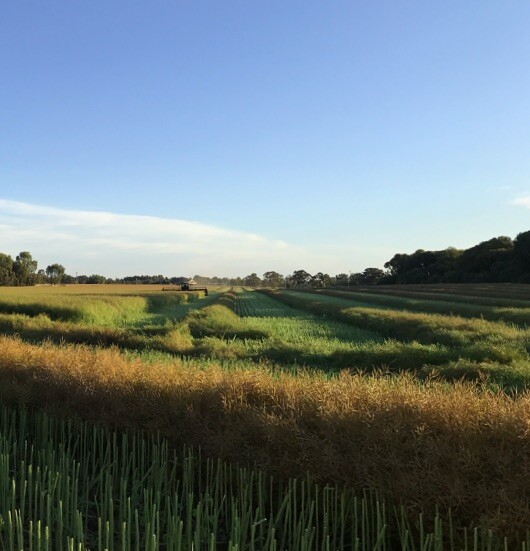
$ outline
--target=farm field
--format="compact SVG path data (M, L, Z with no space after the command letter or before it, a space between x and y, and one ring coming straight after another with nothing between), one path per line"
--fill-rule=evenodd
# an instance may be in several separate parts
M217 312L218 326L211 325L213 311L204 310L194 315L190 325L193 336L201 338L197 342L197 346L211 357L249 359L259 362L267 361L285 369L294 369L298 366L320 367L327 372L337 368L337 361L332 358L341 354L371 349L375 344L382 344L384 339L378 334L370 331L356 328L339 321L325 320L313 314L294 309L260 293L240 290L225 297L225 309Z
M503 283L461 284L453 284L442 283L438 284L409 284L405 285L401 284L387 285L350 287L346 290L357 289L361 292L384 293L402 295L425 295L445 297L454 300L473 300L479 298L481 302L500 305L530 305L530 289L528 284Z
M148 355L155 351L170 353L179 352L182 347L182 339L176 323L194 310L215 301L224 289L212 290L207 298L203 292L185 292L167 291L162 286L100 285L72 285L61 287L45 287L23 288L14 293L13 288L0 288L0 331L4 334L17 335L29 342L53 341L57 343L66 342L104 346L117 346L126 351L139 351Z
M314 292L325 295L351 299L358 305L365 304L369 306L377 305L381 308L406 309L406 310L445 314L450 313L466 317L481 317L489 320L500 321L522 325L530 325L530 301L513 299L451 294L404 290L390 290L386 288L382 291L368 290L363 291L353 290L341 290L321 289Z
M359 297L281 290L219 289L209 294L165 291L155 286L90 286L0 288L0 465L0 549L14 549L515 549L530 544L530 442L528 423L530 408L530 340L527 325L448 311L408 309L391 302L374 303L371 298L397 298L365 292ZM437 305L467 303L423 298ZM487 312L492 304L472 305Z
M347 297L296 291L275 290L266 293L287 304L315 314L338 320L358 328L372 331L387 338L383 346L392 350L392 356L386 356L386 368L413 371L418 375L426 373L451 380L457 378L488 380L496 389L520 391L526 389L529 382L530 371L529 366L530 332L528 327L485 320L481 317L468 319L460 316L392 309L389 305L382 306L359 303ZM371 360L375 359L378 348L373 346ZM403 351L405 361L401 361L399 350ZM372 367L378 367L378 363L374 363Z

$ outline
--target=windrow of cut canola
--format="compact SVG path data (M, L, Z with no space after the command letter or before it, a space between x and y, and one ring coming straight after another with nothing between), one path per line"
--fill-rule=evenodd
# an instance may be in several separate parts
M430 294L442 296L449 300L467 300L471 297L475 298L479 303L490 304L495 304L501 306L529 306L530 300L530 289L528 284L520 284L508 283L504 284L494 283L477 283L473 284L443 283L441 284L401 284L370 286L359 286L358 289L364 292L373 292L377 293L381 292L406 295L411 294ZM351 287L345 289L349 290L354 289Z
M435 288L421 285L378 285L374 286L364 286L338 287L331 289L337 291L363 294L368 294L443 301L453 303L458 303L511 308L530 308L530 294L525 299L527 288L519 294L514 293L506 295L496 296L496 291L489 292L485 290L481 292L472 286L460 286L465 288L459 290L459 292L453 292L451 288L439 287ZM327 289L321 289L322 292ZM523 286L516 286L519 288Z
M530 329L479 319L469 319L456 316L420 313L381 308L357 306L351 300L339 297L304 292L272 290L265 291L268 295L289 305L318 315L336 319L356 327L372 331L387 338L381 349L376 346L372 348L370 357L375 360L385 359L390 370L408 369L420 373L428 374L433 368L435 373L449 379L463 377L482 379L486 377L496 385L513 389L523 389L530 381L530 362L528 353L530 346ZM345 368L349 361L351 368L365 367L369 361L351 354L343 358ZM378 352L384 355L378 359Z
M518 324L523 326L530 325L530 302L518 301L518 305L509 307L505 305L501 306L497 305L498 299L470 297L458 297L438 294L438 295L419 293L414 294L410 292L406 294L372 291L368 292L321 289L314 291L316 294L333 296L352 300L358 306L364 305L370 307L377 306L381 308L404 309L411 311L417 311L431 313L453 314L465 317L473 317Z

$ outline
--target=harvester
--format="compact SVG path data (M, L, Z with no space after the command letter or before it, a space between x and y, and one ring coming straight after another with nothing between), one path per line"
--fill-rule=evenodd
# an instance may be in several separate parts
M208 291L206 287L204 286L197 286L197 282L195 280L191 279L186 282L181 283L180 288L181 286L181 291L204 291L205 295L208 296Z

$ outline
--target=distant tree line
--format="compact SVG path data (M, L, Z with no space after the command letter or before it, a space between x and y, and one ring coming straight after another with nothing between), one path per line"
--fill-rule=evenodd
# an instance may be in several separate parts
M515 239L504 236L493 238L467 249L448 248L440 251L428 251L420 249L411 254L397 253L384 265L384 269L370 267L359 273L341 273L334 276L321 272L311 274L304 270L297 270L286 276L274 271L267 271L260 277L255 273L236 278L194 275L193 279L200 285L288 287L304 287L321 288L325 287L387 284L452 283L484 283L501 282L530 283L530 230L517 235ZM161 275L137 275L120 278L109 278L96 274L70 276L61 264L54 263L41 270L29 251L22 251L14 259L9 255L0 252L0 285L20 286L42 284L102 284L107 283L177 285L187 281L186 277L168 277Z
M50 265L45 269L37 270L38 265L37 262L28 251L22 251L16 256L15 260L9 255L0 252L0 285L23 286L47 282L53 284L61 282L65 274L65 270L63 266L57 263Z
M497 237L480 243L468 249L460 250L451 247L440 251L427 251L420 249L411 254L397 254L385 264L388 274L383 278L384 283L466 283L507 282L530 283L530 230L517 235L514 240L505 236Z
M99 274L73 276L66 273L64 266L57 263L52 264L43 269L38 269L38 263L27 250L16 255L15 261L9 254L0 253L0 286L28 286L48 284L127 284L136 285L145 284L168 285L179 285L190 280L186 276L170 277L160 275L137 275L120 278L108 278ZM210 277L196 275L192 278L200 285L212 285L241 286L246 284L244 278Z
M457 249L453 247L438 251L428 251L420 249L411 254L397 253L384 266L385 270L374 267L366 268L363 272L346 274L342 273L333 276L320 272L313 275L304 270L297 270L285 277L275 272L266 272L261 280L255 273L244 278L246 285L259 286L311 287L316 288L335 286L348 286L390 284L453 283L530 283L530 230L518 234L514 240L503 235L480 243L468 249Z
M305 270L296 270L292 274L285 276L277 272L271 271L264 273L262 278L253 273L243 278L243 284L247 286L256 287L260 286L267 287L281 287L290 288L299 287L322 288L337 286L369 285L378 284L383 277L387 276L387 272L378 268L368 268L361 273L349 274L342 273L331 277L328 273L318 272L315 274L311 274Z

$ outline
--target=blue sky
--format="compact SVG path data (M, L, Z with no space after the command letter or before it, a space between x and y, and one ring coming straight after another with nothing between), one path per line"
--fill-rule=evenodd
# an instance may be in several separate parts
M382 265L396 252L469 246L496 235L514 236L530 227L530 2L310 1L54 1L7 0L0 7L0 251L13 255L28 249L42 266L60 261L70 273L101 273L112 277L137 273L239 275L273 269L286 274L298 269L336 273Z

